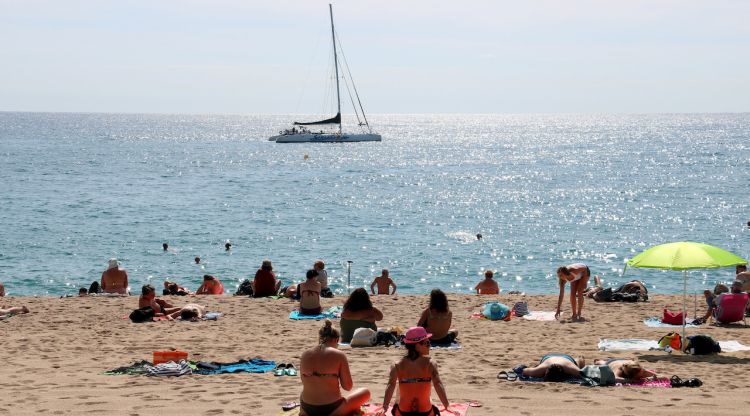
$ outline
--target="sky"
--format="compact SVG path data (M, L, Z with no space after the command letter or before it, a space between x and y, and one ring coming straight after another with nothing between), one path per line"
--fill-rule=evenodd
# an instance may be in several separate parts
M367 113L587 113L750 112L750 0L615 1L505 1L339 0L334 2L335 27ZM204 1L77 1L0 0L0 111L47 111L60 112L325 114L331 106L331 49L328 1L311 0L239 1L220 0Z

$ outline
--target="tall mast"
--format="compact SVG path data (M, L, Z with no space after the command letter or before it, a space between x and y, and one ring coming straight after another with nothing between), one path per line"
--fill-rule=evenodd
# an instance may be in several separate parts
M332 36L334 57L335 71L336 82L337 104L337 108L339 116L339 135L342 132L341 117L340 118L341 110L340 98L339 83L338 66L337 57L336 44L334 24L332 10L332 4L329 4L330 17L331 21Z

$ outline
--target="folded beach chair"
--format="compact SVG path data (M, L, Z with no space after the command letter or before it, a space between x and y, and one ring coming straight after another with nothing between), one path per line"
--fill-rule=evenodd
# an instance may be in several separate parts
M742 321L746 326L745 313L749 299L748 293L726 293L721 295L719 305L718 307L714 309L713 318L718 323L730 323Z

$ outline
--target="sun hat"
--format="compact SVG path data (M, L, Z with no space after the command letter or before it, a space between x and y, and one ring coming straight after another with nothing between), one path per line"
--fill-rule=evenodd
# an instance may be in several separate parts
M108 261L108 269L119 268L120 264L120 262L115 258L110 258Z
M424 327L412 327L406 331L404 339L404 343L411 344L415 344L432 337L432 334L427 332Z
M483 316L491 320L501 320L507 318L511 310L505 305L501 303L497 302L489 302L484 305L482 313Z

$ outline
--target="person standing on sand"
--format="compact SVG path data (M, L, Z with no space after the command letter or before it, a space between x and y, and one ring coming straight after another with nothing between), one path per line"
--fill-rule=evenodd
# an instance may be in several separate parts
M392 409L392 416L431 416L440 414L436 406L431 403L430 397L433 386L447 413L453 414L442 382L439 376L437 364L429 355L431 334L421 327L413 327L406 331L404 341L407 351L406 356L391 366L388 384L384 395L382 415L386 412L397 384L399 388L399 399Z
M563 266L557 269L557 274L559 286L559 295L555 317L556 319L560 317L562 303L564 296L565 285L570 282L570 299L572 311L571 320L581 320L581 314L584 297L583 293L587 286L591 275L589 267L581 263L577 263L566 266Z
M382 269L381 276L375 277L371 285L371 292L374 296L376 294L374 289L376 284L378 289L377 294L379 295L383 294L387 295L390 294L392 295L396 293L397 287L393 280L389 276L389 269ZM393 292L389 293L391 287L393 287Z
M116 293L126 295L128 294L128 275L126 271L120 267L119 261L115 258L111 258L108 262L108 269L102 273L100 286L103 293Z
M360 388L353 390L353 383L346 355L337 349L340 336L338 331L332 327L331 320L325 320L324 327L319 330L319 345L312 348L302 353L300 360L300 375L303 387L300 397L301 414L309 416L348 416L358 411L370 398L370 391L365 388ZM340 388L350 392L347 396L342 396Z
M480 295L491 294L495 295L499 294L500 289L498 283L493 279L494 273L490 270L486 270L484 274L485 279L478 283L475 287L476 293Z

